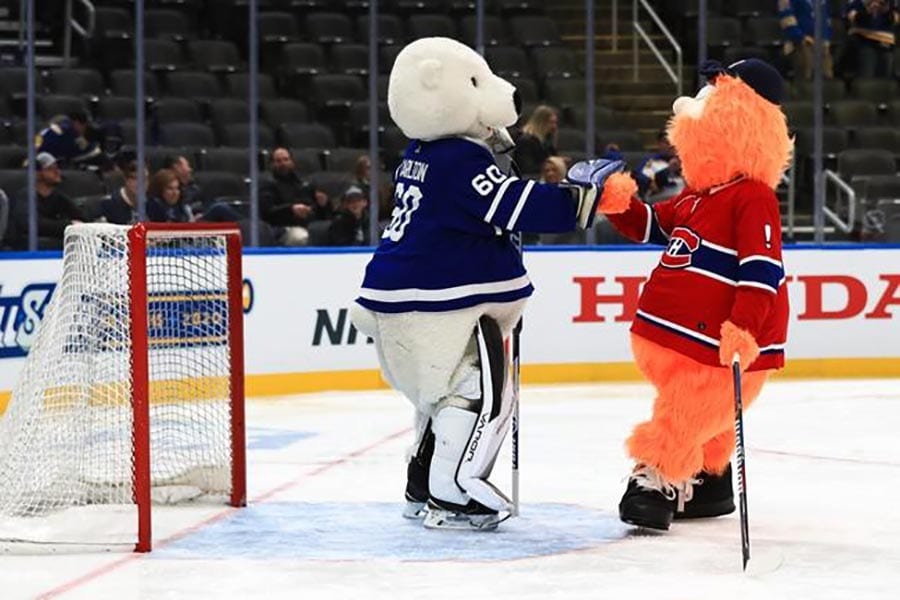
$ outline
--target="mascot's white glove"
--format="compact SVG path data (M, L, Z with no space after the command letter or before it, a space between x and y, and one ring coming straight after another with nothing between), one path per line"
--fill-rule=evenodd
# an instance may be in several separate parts
M569 188L575 196L577 203L576 217L579 225L585 230L592 226L596 214L597 206L602 196L603 184L611 174L625 171L626 163L620 160L595 159L588 161L579 161L570 168L564 181L560 186Z

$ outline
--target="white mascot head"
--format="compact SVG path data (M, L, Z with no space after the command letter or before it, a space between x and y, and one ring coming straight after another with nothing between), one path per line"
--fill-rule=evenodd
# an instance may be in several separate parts
M510 126L516 122L522 104L514 86L493 73L484 59L471 48L449 38L433 37L419 39L406 46L397 56L389 78L388 103L391 117L408 138L426 140L449 136L467 136L479 139L487 139L498 129Z

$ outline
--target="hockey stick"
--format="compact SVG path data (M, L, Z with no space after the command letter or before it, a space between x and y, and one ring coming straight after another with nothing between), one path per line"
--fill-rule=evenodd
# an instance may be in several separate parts
M518 516L520 507L519 498L519 421L520 387L520 339L523 323L521 316L512 332L512 363L513 408L511 440L512 439L511 457L512 467L512 507L511 516ZM522 239L521 233L515 233L512 238L521 256L523 252Z
M520 381L520 338L524 319L520 317L512 333L511 349L513 374L512 372L513 412L511 428L511 456L512 470L511 475L512 497L512 508L510 516L518 516L520 511L519 478L519 427ZM518 252L520 257L523 257L523 238L521 232L514 232L510 237ZM511 155L508 155L510 172L517 177L521 177L521 172Z
M739 355L735 353L732 364L732 371L734 384L735 412L736 452L735 457L738 485L740 517L743 569L745 572L750 558L750 545L746 485L745 448L742 411L742 392L740 359Z

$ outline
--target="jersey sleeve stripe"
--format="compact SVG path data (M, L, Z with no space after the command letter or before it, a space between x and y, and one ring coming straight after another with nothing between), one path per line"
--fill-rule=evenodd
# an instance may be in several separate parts
M654 212L649 204L644 204L647 213L645 231L641 243L646 243L650 240L652 228L654 221Z
M777 289L770 286L766 284L753 281L740 280L737 284L738 286L747 287L751 287L760 289L773 294L777 293Z
M780 282L784 277L784 273L780 263L776 264L772 262L760 260L754 260L740 265L738 268L738 277L739 285L748 285L754 287L760 287L776 293Z
M489 223L494 216L506 191L511 183L518 180L518 178L513 176L506 179L500 186L495 196L489 209L482 220Z
M747 263L754 261L762 261L770 263L778 267L778 268L782 268L782 264L781 261L771 257L763 255L751 255L743 258L739 261L739 265L743 266L746 262Z
M510 219L506 227L508 231L513 231L520 214L524 207L528 197L530 195L531 191L535 184L535 180L529 180L525 185Z

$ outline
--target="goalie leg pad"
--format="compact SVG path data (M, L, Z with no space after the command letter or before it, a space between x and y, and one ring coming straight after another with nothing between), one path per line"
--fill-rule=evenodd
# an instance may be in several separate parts
M458 398L439 409L433 418L432 429L435 436L435 447L430 470L429 485L431 496L441 502L464 506L471 499L494 511L509 511L510 500L486 480L492 469L504 438L509 428L512 410L512 395L507 383L507 364L501 331L496 321L486 316L480 319L475 330L481 374L481 397L479 401L462 404Z

